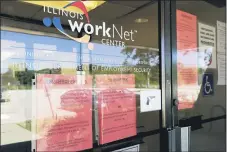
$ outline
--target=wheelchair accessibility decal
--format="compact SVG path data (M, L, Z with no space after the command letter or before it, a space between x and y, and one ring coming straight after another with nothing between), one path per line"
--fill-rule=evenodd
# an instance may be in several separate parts
M203 95L206 96L213 95L214 93L214 89L213 78L213 74L211 73L206 73L205 75L204 73L203 80L203 84L202 82L203 86L202 84L203 90Z

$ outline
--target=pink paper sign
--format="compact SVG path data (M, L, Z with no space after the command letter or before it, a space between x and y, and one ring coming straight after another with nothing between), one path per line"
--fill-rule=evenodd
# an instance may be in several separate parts
M82 83L77 81L77 76L65 75L46 74L44 75L38 75L37 78L36 117L37 118L36 125L36 132L38 137L36 144L36 151L79 151L92 148L92 105L91 76L85 76L85 81Z
M103 144L118 140L132 136L136 136L136 97L135 90L133 90L135 86L135 79L134 75L130 74L120 75L96 75L96 84L98 89L100 89L97 96L98 104L99 136L99 140L100 144Z

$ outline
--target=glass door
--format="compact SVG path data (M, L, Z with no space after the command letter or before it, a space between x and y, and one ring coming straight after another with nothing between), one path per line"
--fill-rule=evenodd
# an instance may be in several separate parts
M176 55L177 59L173 66L178 69L174 75L177 79L177 87L176 91L178 99L178 122L180 127L191 126L191 134L190 145L191 151L225 151L226 137L225 123L226 119L226 41L226 6L225 1L176 1L176 43Z

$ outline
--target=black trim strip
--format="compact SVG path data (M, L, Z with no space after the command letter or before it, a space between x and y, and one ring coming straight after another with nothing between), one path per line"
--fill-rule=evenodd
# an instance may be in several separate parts
M210 123L208 122L216 121L222 119L226 119L226 115L221 115L223 116L214 117L202 120L202 124L205 123Z
M223 119L226 119L226 115L219 116L206 119L203 119L202 121L202 115L197 115L199 116L195 116L188 118L184 119L180 119L179 123L179 127L184 127L191 126L191 131L198 130L203 128L202 124L211 122Z

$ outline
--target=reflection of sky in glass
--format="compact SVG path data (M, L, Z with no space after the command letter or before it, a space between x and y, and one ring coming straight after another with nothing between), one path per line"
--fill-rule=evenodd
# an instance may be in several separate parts
M193 66L197 65L197 55L198 55L196 50L181 50L177 52L177 57L178 63L180 63L184 65L184 66L191 67L189 66L195 67Z
M1 72L3 73L7 71L8 67L10 67L13 62L16 65L20 63L25 61L25 44L23 43L18 43L15 41L1 40ZM16 57L20 59L21 60L16 59L14 60L11 58L16 58Z
M80 43L70 40L59 38L52 37L27 34L5 31L1 31L1 63L1 73L6 72L13 64L14 66L23 65L22 69L25 69L25 67L29 70L39 70L49 68L53 68L60 67L64 68L75 69L77 65L81 62L84 64L88 64L90 63L98 65L113 66L118 66L122 65L127 57L128 56L122 53L123 48L121 47L110 46L96 43L94 43L94 50L90 51L87 47L87 44L80 45ZM130 57L129 55L127 61L130 65L136 65L139 59L132 59L132 56L138 51L134 48L130 48L134 51L133 52ZM80 48L82 51L82 55L80 55Z
M74 41L64 39L45 36L32 35L6 31L1 31L1 53L3 53L3 57L0 58L3 64L2 73L6 72L10 65L16 65L16 67L18 63L29 65L25 66L30 70L35 69L33 70L38 70L46 68L53 68L55 65L60 63L64 67L70 68L68 66L74 67L77 60L76 55L80 48L80 44Z

